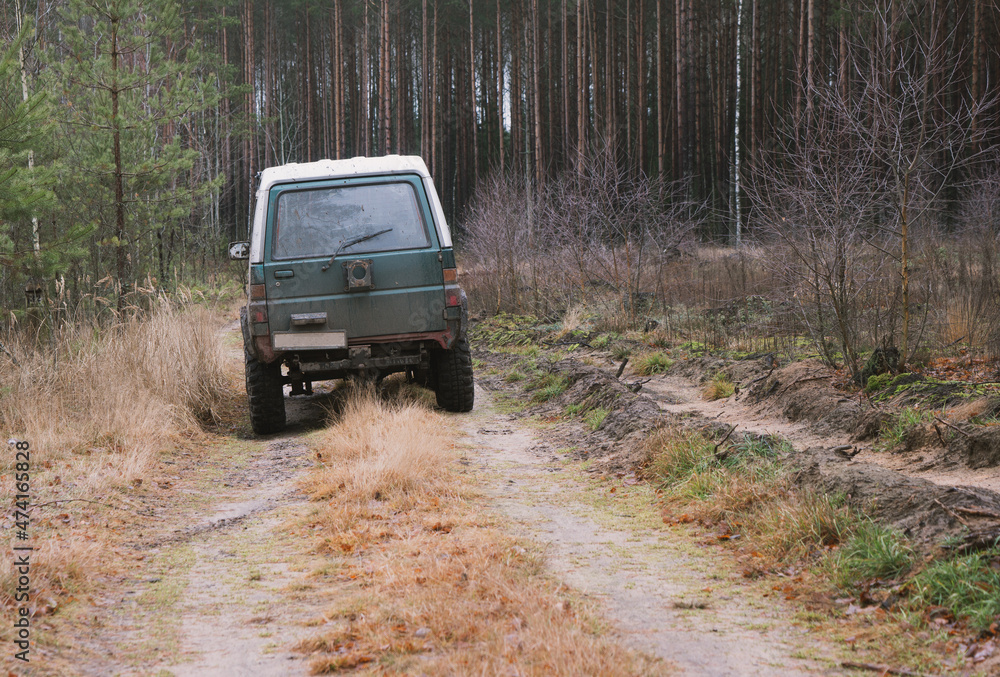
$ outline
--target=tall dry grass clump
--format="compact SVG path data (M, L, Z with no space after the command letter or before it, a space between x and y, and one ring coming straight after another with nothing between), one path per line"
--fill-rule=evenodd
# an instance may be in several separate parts
M457 471L454 433L447 418L413 398L380 399L373 390L359 389L349 392L342 414L314 444L320 463L305 483L317 509L305 519L316 540L312 550L323 558L314 575L315 585L331 603L316 622L324 627L317 635L300 643L296 649L309 655L314 675L366 667L394 674L647 675L663 673L666 669L602 638L592 610L543 572L540 557L499 528L499 520L485 512L468 475Z
M446 487L447 466L453 458L451 433L445 417L416 402L401 398L391 401L382 400L372 387L358 387L349 393L338 423L322 434L320 445L328 462L309 478L307 487L312 499L335 498L339 502L355 502L403 497L413 493L437 493Z
M15 339L8 346L19 361L5 360L0 365L0 422L4 435L29 440L39 463L56 464L68 461L73 467L62 472L63 480L84 493L143 477L157 453L200 431L200 422L212 419L224 400L226 388L220 344L215 334L219 320L204 307L185 310L163 303L148 316L134 318L108 329L84 322L63 326L46 346Z

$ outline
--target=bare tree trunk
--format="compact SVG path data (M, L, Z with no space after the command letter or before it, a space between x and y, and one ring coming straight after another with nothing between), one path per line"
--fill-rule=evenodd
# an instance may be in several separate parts
M119 115L119 98L122 91L119 87L119 66L118 35L120 19L115 15L111 15L111 51L112 81L110 92L112 107L112 124L116 225L115 229L116 245L117 310L120 318L124 308L124 298L125 290L128 285L128 264L127 239L125 219L124 174L121 146L121 121Z
M584 52L583 39L584 27L583 23L585 0L578 0L576 25L577 33L577 76L576 80L577 94L577 151L576 155L577 159L576 166L578 173L583 174L585 146L585 96L584 71Z
M306 95L305 106L306 138L306 151L305 156L308 161L312 162L315 143L315 137L313 109L313 85L311 38L311 30L308 3L304 7L305 48L304 55L304 68Z
M646 172L645 144L646 140L646 94L645 90L646 80L645 64L646 58L646 48L644 40L644 13L642 0L637 0L636 23L636 43L635 50L637 86L636 103L637 116L636 123L637 162L641 172ZM659 102L655 108L658 119L662 113L661 106ZM661 0L657 0L658 5Z
M475 56L474 33L473 12L474 0L469 0L469 73L471 125L472 138L473 164L473 186L478 179L478 169L479 165L478 154L478 119L475 80Z
M360 155L369 155L369 143L371 136L369 99L370 76L369 67L369 3L365 2L364 29L362 36L361 75L360 92L361 96L360 107L360 124L358 148Z
M22 91L22 100L26 103L29 99L29 95L26 63L23 42L19 46L18 54ZM32 247L36 261L40 254L40 248L39 229L37 216L33 214L31 219L32 223ZM19 3L15 3L16 25L19 36L22 30L23 24L22 9ZM34 148L29 148L27 162L29 175L33 173L34 165Z
M430 123L431 133L430 161L432 177L438 168L437 155L437 133L438 127L437 123L438 87L438 1L434 0L434 19L432 40L433 44L432 66L433 71L431 81L431 119ZM437 177L438 184L443 188L439 173Z
M391 119L390 96L390 63L389 9L388 4L390 0L383 0L380 32L381 37L380 44L380 66L379 89L380 94L379 109L379 122L381 130L381 149L383 154L391 153Z
M814 75L815 63L815 47L814 43L815 31L815 0L808 0L807 11L808 15L806 71L807 75L806 80L806 119L807 130L813 114L813 95L815 88Z
M498 137L500 168L501 175L504 170L505 156L503 102L504 78L503 69L502 46L502 18L500 0L497 0L496 5L497 14L496 35L497 108L498 126Z
M542 158L541 116L540 97L540 73L541 67L539 50L538 11L537 0L532 0L532 50L533 72L533 110L535 182L537 189L541 192L543 181Z
M561 70L562 74L561 83L563 94L563 114L562 155L564 163L569 164L569 151L571 146L570 117L570 102L569 91L570 87L568 57L568 25L567 0L562 0L561 5Z
M429 142L429 97L428 74L428 23L427 0L422 0L422 25L421 62L422 66L421 75L420 109L421 119L421 147L420 154L425 160L429 158L428 146Z

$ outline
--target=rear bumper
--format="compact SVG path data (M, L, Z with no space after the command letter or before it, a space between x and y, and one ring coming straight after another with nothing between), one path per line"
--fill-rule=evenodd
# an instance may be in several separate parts
M378 344L401 343L434 343L443 350L450 349L458 339L465 335L468 327L468 302L466 294L461 288L453 287L451 293L458 293L459 305L444 308L445 330L394 334L363 337L348 337L347 345L349 349ZM332 352L329 350L275 350L271 333L258 334L259 329L266 329L266 322L259 328L255 325L252 330L247 320L247 313L241 309L241 317L245 343L249 351L261 362L268 363L283 359L287 355L301 354L304 361L313 362L305 355L312 353ZM340 360L321 360L332 363Z

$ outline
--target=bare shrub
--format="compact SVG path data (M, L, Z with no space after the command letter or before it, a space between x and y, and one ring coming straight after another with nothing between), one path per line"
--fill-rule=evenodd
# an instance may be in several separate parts
M473 306L492 312L530 312L541 315L560 315L575 304L595 306L619 328L634 325L638 317L647 311L663 272L663 264L693 247L693 235L704 210L686 198L686 187L629 174L617 159L615 149L607 144L590 152L581 170L569 172L550 182L542 195L532 196L519 178L491 177L478 191L465 223L465 235L461 242L468 265L463 270Z

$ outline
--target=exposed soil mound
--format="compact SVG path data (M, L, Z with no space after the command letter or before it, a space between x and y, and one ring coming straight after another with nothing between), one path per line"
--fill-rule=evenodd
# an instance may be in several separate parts
M977 426L961 423L945 425L935 422L928 424L914 426L905 432L901 445L893 452L899 454L923 454L924 468L933 467L942 467L947 468L961 465L973 470L1000 466L1000 426ZM934 461L925 462L928 457Z
M960 457L967 466L972 469L988 468L1000 465L1000 426L990 426L982 428L971 428L965 434L955 433L948 442L948 448L950 452Z
M845 495L851 503L865 508L870 515L893 525L901 530L923 549L928 550L945 542L964 543L971 547L989 542L989 535L1000 536L1000 494L979 488L942 486L871 464L849 461L827 450L813 448L793 455L791 460L799 469L794 479L800 485L827 493Z
M746 393L744 397L751 403L758 403L779 413L790 421L806 421L812 423L817 432L833 431L854 433L858 426L858 422L865 410L858 400L847 396L830 385L836 374L818 360L807 360L776 369L764 377L759 377L749 382L741 384Z
M585 456L599 461L602 471L632 471L646 460L643 443L649 432L663 420L663 414L657 404L647 396L637 394L625 383L602 369L567 359L550 365L550 370L566 378L569 385L564 393L550 402L561 411L569 404L582 405L587 411L603 407L608 413L597 428L582 438Z

